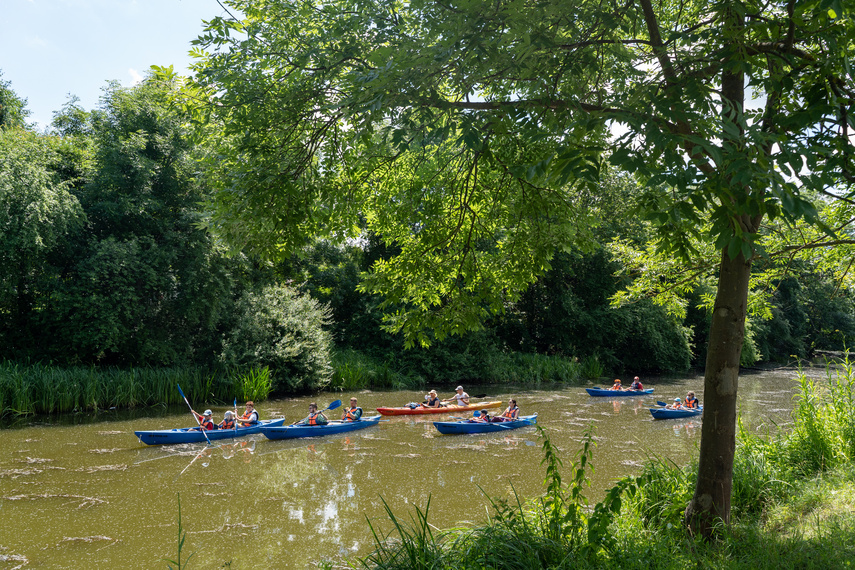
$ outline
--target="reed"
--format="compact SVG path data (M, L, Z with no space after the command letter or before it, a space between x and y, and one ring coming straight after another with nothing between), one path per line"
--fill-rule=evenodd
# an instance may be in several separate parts
M214 373L198 368L159 368L147 367L124 369L112 367L58 367L41 363L27 365L0 360L0 415L21 415L61 413L108 408L130 408L162 404L179 404L183 402L176 388L179 383L187 395L195 401L230 402L240 394L247 399L264 400L270 393L269 373L262 370L232 371L225 373Z

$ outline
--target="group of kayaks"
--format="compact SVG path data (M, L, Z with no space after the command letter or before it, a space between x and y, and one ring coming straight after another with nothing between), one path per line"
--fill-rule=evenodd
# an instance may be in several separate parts
M702 415L703 409L703 405L696 408L678 407L680 408L667 407L666 402L657 402L658 408L649 408L650 413L654 419L673 419L693 417ZM621 397L644 396L652 394L655 390L652 388L639 390L623 389L619 390L604 388L586 388L587 393L594 397Z
M285 425L284 419L262 420L253 426L201 431L198 427L162 430L134 431L141 442L150 445L189 443L199 443L260 433L271 440L315 437L353 431L377 425L383 416L413 415L447 413L465 413L485 409L501 407L501 401L490 401L466 406L450 405L437 408L418 407L378 408L379 415L365 417L355 421L331 421L326 424L310 426L306 425ZM536 424L537 414L526 416L522 416L515 420L498 422L483 422L466 419L453 421L437 421L432 423L439 432L445 434L486 433L510 430Z

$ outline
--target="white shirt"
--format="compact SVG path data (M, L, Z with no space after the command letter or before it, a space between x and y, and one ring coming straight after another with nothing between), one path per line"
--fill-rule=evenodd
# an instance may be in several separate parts
M455 394L454 396L457 400L457 405L462 406L468 405L467 404L465 400L469 400L469 395L465 392L461 393L463 394Z

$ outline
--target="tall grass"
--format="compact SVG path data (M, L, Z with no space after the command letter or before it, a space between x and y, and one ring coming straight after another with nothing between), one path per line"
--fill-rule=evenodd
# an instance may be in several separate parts
M47 414L111 408L129 408L162 404L179 404L183 401L175 386L180 384L188 397L195 401L231 402L238 395L250 393L250 399L265 399L269 393L269 376L266 382L262 372L252 372L245 374L216 374L197 368L137 368L59 367L41 364L24 364L1 361L0 366L0 415Z

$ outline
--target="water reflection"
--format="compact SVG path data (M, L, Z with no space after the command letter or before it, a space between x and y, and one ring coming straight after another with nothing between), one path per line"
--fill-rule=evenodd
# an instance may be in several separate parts
M311 568L321 558L365 552L373 541L365 517L388 531L382 499L406 520L408 504L424 507L430 498L432 524L444 528L465 520L484 521L486 501L478 487L494 498L532 497L542 492L542 456L534 427L494 434L440 435L431 423L441 417L399 416L363 431L316 439L269 441L258 435L209 447L199 443L147 448L132 437L133 430L186 426L186 409L173 412L154 410L147 415L110 416L106 422L40 420L5 431L0 463L0 510L13 525L0 526L0 555L9 560L25 559L31 567L78 568L82 559L90 567L108 567L134 560L138 567L162 566L162 558L175 557L177 501L180 492L188 552L194 552L194 563L218 567L231 560L233 567ZM645 383L656 387L655 397L591 398L580 388L508 391L506 386L491 390L491 400L516 397L524 413L539 412L538 419L569 466L586 429L594 425L596 443L591 495L595 499L617 478L635 471L651 453L683 463L696 456L702 419L653 421L647 409L657 401L682 397L689 388L699 393L703 380L696 376ZM753 430L788 421L793 389L792 375L763 373L741 377L739 407L743 418ZM262 417L303 417L308 398L265 402ZM422 398L422 392L359 393L364 409ZM301 559L288 556L299 543Z

